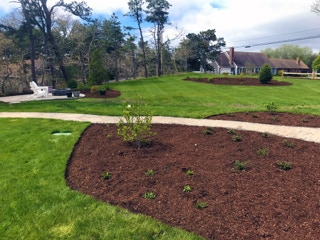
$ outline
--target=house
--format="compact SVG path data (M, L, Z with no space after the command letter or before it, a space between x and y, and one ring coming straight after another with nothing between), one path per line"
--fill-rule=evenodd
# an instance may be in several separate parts
M261 67L265 64L269 64L271 66L272 72L275 75L279 71L291 72L300 73L305 73L309 72L309 68L303 61L298 58L296 60L288 59L272 58L268 58L264 53L250 52L241 52L235 51L232 46L229 51L223 52L218 55L212 63L214 69L214 73L219 74L226 73L233 74L237 75L243 73L250 73L255 74L259 72Z

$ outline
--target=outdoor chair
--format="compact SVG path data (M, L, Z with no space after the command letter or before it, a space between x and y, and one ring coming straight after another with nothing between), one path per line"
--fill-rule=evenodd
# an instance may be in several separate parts
M33 98L40 97L47 97L48 95L48 86L39 86L35 83L37 82L32 81L31 83L30 81L30 87L33 92L34 92L33 97Z

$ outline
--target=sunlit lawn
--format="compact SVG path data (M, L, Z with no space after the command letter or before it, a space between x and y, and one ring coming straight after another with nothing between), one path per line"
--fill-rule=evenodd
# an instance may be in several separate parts
M71 152L81 133L89 123L78 123L66 121L31 119L0 119L0 213L0 239L107 239L200 239L192 234L164 225L157 221L141 215L133 214L127 211L96 200L70 189L66 184L64 177L67 162ZM71 136L52 136L51 131L71 132Z
M69 189L65 182L64 176L67 162L74 145L88 124L65 121L32 119L0 119L0 239L198 239L198 237L180 230L169 227L147 217L130 213L127 211L96 200ZM121 90L122 96L112 99L82 99L59 101L36 101L17 104L10 104L0 103L0 111L64 112L75 113L85 113L105 115L122 115L123 103L133 101L141 96L155 115L187 117L200 118L218 113L256 111L264 110L267 103L274 102L278 107L278 111L296 112L320 115L320 81L316 80L290 79L283 80L293 82L293 86L277 87L230 86L201 84L182 80L187 76L192 77L192 74L165 76L164 77L125 81L120 83L110 84L111 88ZM71 136L52 136L52 131L72 132Z
M74 100L56 101L36 101L9 105L0 102L0 111L29 111L52 112L86 113L104 115L121 115L124 103L128 101L133 101L138 98L142 98L152 111L154 115L202 118L210 115L228 112L237 112L258 111L265 110L265 105L273 101L278 107L278 111L305 113L320 115L320 80L292 79L287 79L275 78L279 80L293 82L291 86L272 87L264 86L234 86L203 84L182 80L186 77L198 76L213 77L213 75L181 74L179 75L165 76L158 78L154 78L134 80L130 80L117 83L111 83L110 87L121 91L121 96L113 99L91 99L87 98Z

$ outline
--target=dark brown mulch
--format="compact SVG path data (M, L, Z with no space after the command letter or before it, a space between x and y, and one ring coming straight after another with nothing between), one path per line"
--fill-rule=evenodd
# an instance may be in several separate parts
M278 125L294 126L305 127L320 127L320 116L303 114L297 114L281 112L270 113L268 112L240 112L238 113L232 113L215 115L207 117L207 119L224 120L237 121L250 122L267 124Z
M254 78L245 77L241 78L230 78L224 77L226 78L215 78L211 79L205 78L187 78L183 80L198 82L210 84L230 85L240 85L259 86L287 86L292 85L292 84L288 82L272 80L267 84L261 84L259 80L260 79Z
M212 135L204 135L205 128L175 125L153 125L153 131L157 133L152 145L146 148L137 149L124 143L118 135L115 125L92 124L83 134L72 154L66 172L66 179L69 186L74 189L103 201L126 208L133 212L145 214L170 225L194 232L208 239L318 239L320 234L320 177L319 144L284 138L272 135L267 138L260 133L236 130L236 134L241 136L241 141L235 142L227 129L215 128ZM307 116L291 115L278 115L280 124L290 125L295 122L299 122ZM293 169L285 171L277 167L277 162L287 161L292 163ZM247 162L247 169L243 171L234 169L235 161ZM143 199L142 194L153 191L156 195L156 199ZM204 202L208 204L207 208L200 210L195 207L197 202ZM145 173L150 168L156 173L149 178ZM105 180L101 175L109 171L111 180ZM249 119L262 119L263 114L255 113L259 118L246 115ZM182 191L187 184L191 187L191 192ZM319 118L311 118L309 122L319 123ZM186 174L186 170L192 170L195 174L191 176ZM293 148L287 146L292 142Z
M85 97L90 98L113 98L117 97L121 95L121 92L117 90L113 90L111 89L107 90L105 95L101 95L100 93L93 93L89 90L91 89L84 89L79 91L84 94L85 94Z

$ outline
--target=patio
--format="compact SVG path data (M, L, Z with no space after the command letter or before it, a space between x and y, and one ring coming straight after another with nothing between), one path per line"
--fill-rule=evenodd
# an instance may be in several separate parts
M72 99L76 99L76 97L58 96L53 96L52 93L49 93L47 97L34 97L33 94L17 95L14 96L0 97L0 102L4 102L14 104L14 103L18 103L28 101L48 100L61 100ZM84 94L80 94L80 98L81 98L85 96Z

